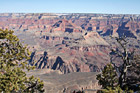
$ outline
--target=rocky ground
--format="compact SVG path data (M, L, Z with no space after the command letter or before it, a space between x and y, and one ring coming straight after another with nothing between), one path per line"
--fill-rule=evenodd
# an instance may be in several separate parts
M27 72L28 74L28 76L34 75L35 77L39 77L40 79L44 81L44 85L45 93L71 93L78 91L82 91L82 90L86 92L84 93L88 93L92 91L92 93L97 91L96 90L100 88L100 87L97 82L96 78L96 74L98 73L94 72L74 72L67 74L63 74L58 71L48 70L49 69L45 70L38 70ZM88 90L88 89L92 89L93 90Z

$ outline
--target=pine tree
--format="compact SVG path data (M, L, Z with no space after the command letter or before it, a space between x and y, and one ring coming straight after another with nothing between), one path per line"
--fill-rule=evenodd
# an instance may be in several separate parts
M119 84L118 85L119 80L116 72L114 67L113 67L111 63L109 64L107 64L104 68L102 72L102 73L97 75L97 80L100 80L98 82L100 86L101 84L102 88L103 89L99 90L100 92L98 93L133 93L133 91L127 88L128 89L122 90L121 88Z
M124 39L126 38L117 37L115 38L120 46L120 48L115 50L113 48L111 53L116 55L116 57L120 57L121 59L120 63L121 62L122 62L121 65L117 66L116 63L113 63L112 59L109 66L109 63L108 65L104 67L104 69L101 74L97 75L97 80L99 80L99 84L102 85L103 90L101 91L104 91L106 93L116 93L116 90L118 93L118 90L121 91L128 93L133 93L134 89L135 88L130 88L130 84L131 86L133 81L135 81L136 82L136 77L132 79L133 75L131 72L130 77L127 76L129 75L127 75L129 71L133 72L136 72L135 73L134 77L137 73L137 76L140 75L140 72L138 68L140 67L139 63L140 63L139 61L135 62L137 60L134 60L134 53L136 52L132 51L129 51L127 48L127 44L128 42ZM112 73L114 73L114 77L113 78ZM138 79L137 77L138 82L137 80L137 82L140 84ZM138 85L135 83L135 84L133 83L134 85ZM112 86L115 84L117 86ZM138 69L135 71L134 70L134 69ZM114 79L114 82L111 81ZM130 69L131 67L131 71ZM130 83L131 81L131 85Z
M97 75L97 80L99 80L99 84L102 85L102 88L105 89L109 88L114 89L116 86L117 88L118 80L117 73L115 71L114 66L113 68L112 64L107 64L104 68L102 72L102 73Z
M134 55L135 51L133 50L134 51L129 51L128 47L127 49L128 42L127 42L125 37L121 38L123 37L117 37L114 39L116 39L118 44L120 45L119 49L117 48L116 50L112 49L112 52L117 56L115 57L120 57L121 58L120 63L121 61L121 65L117 66L116 67L116 63L111 62L113 61L110 62L114 65L114 69L115 68L118 75L119 81L118 83L122 90L123 88L124 90L127 89L128 85L127 87L127 81L126 83L127 77L128 68L132 67L132 65L134 62Z
M101 92L104 93L126 93L118 86L116 87L114 87L113 89L110 87L105 88L107 89L102 89ZM130 91L129 93L134 93ZM100 93L100 92L99 91L99 93Z
M33 77L35 76L28 77L24 71L25 71L26 68L28 71L34 68L35 67L31 67L33 66L28 65L28 61L30 58L30 53L27 47L28 46L23 46L20 42L16 35L12 34L15 32L11 30L4 30L0 29L0 92L7 93L32 93L38 91L38 92L42 92L44 91L43 86L44 86L43 81L40 80L40 79Z
M126 82L128 83L126 83L129 88L132 89L136 91L140 91L140 55L136 55L134 58L134 62L133 62L131 67L129 69L128 67L127 76Z

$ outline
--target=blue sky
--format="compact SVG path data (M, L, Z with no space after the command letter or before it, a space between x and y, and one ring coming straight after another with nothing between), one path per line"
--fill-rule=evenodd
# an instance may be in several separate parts
M0 13L103 13L120 14L140 14L140 0L0 0Z

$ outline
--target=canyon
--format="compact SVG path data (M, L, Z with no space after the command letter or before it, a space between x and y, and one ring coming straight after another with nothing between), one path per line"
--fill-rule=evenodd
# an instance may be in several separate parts
M28 48L32 51L31 58L29 61L29 64L36 66L36 69L46 73L42 75L46 75L48 69L55 71L59 71L59 75L48 75L48 78L56 76L62 78L61 73L64 77L68 78L70 74L76 79L76 77L81 76L86 80L85 76L90 77L92 72L93 77L93 81L95 81L96 74L100 72L106 64L110 62L110 53L112 48L119 49L119 47L115 39L110 38L113 37L122 37L126 36L128 43L128 49L131 50L135 48L138 53L140 46L140 15L120 14L95 14L73 13L72 14L66 13L26 13L28 14L22 13L0 13L0 29L7 29L14 30L16 35L20 38L21 42L24 42L24 44L28 44ZM92 82L92 79L87 79L87 82ZM85 73L88 72L89 74L82 75L81 73ZM115 59L112 61L116 62L119 61ZM96 86L98 85L93 86L91 83L92 88ZM77 72L79 74L76 76ZM69 89L65 91L70 91ZM65 79L59 80L61 81ZM61 90L63 90L61 86Z

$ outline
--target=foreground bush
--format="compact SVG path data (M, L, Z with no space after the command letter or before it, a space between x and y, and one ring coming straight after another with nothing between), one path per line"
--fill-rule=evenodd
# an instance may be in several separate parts
M14 32L15 31L7 30L8 29L4 30L0 29L0 92L5 93L23 93L28 92L26 93L40 92L44 92L43 87L44 86L43 81L39 81L41 80L37 78L34 78L34 76L28 77L24 71L27 70L29 71L30 70L34 68L28 64L28 60L30 59L30 53L26 46L23 46L20 42L18 38L13 34Z

